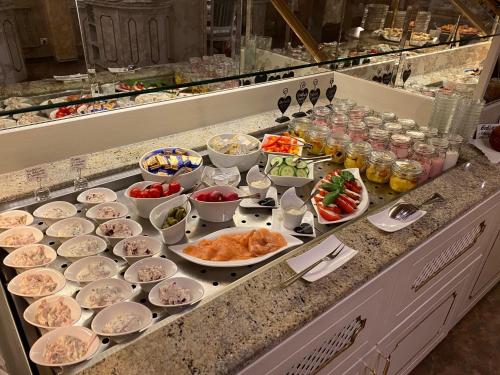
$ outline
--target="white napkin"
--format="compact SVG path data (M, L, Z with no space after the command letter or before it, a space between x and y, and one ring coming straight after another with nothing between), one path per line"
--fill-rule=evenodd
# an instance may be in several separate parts
M500 162L500 152L498 152L492 149L489 143L489 140L485 138L480 138L478 139L471 139L470 142L472 144L482 151L489 160L491 163L496 164Z

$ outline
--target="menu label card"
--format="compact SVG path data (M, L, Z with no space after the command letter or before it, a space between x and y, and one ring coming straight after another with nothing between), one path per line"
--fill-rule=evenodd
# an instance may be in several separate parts
M71 169L82 170L80 169L85 169L86 167L88 156L89 155L81 155L79 156L75 156L70 158L70 165Z
M28 182L32 182L36 181L37 182L39 181L47 178L47 167L46 163L41 165L29 168L26 169L26 178Z
M495 127L500 126L500 124L479 124L477 127L475 139L486 138L488 138L492 132Z

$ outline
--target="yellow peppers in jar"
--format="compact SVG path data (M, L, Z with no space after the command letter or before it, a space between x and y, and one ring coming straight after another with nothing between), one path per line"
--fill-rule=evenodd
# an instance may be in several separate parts
M394 175L390 177L390 185L391 189L397 192L403 193L409 191L413 189L417 186L417 181L415 180L409 180L409 179L396 176L394 176Z
M349 144L346 149L346 157L344 163L345 168L358 168L361 173L365 171L367 167L367 161L372 149L371 145L367 142L361 141L363 142L354 142Z
M371 153L368 166L366 172L367 179L373 182L378 183L384 184L388 182L391 174L391 167L396 159L396 155L390 151L380 150L376 150Z
M391 189L397 192L402 193L406 192L415 188L417 185L419 175L421 175L423 170L421 164L417 161L404 159L402 160L398 160L393 164L392 168L392 172L389 183Z

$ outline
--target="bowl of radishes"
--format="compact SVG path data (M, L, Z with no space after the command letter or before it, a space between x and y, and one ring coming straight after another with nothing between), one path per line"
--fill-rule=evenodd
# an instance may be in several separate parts
M195 192L190 197L190 201L198 212L200 219L211 222L223 222L231 220L245 193L236 187L228 186L220 186L208 187Z
M178 182L174 181L168 184L163 184L152 181L142 181L132 185L125 191L125 195L133 204L137 211L139 216L143 218L148 218L153 208L181 194L184 189Z

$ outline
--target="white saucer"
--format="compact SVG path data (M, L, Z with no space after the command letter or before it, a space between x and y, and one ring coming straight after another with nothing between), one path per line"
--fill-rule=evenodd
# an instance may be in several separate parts
M313 234L306 234L298 233L291 229L286 228L283 224L283 218L280 207L279 209L273 209L272 214L272 223L271 228L276 231L289 234L293 236L316 237L316 232L314 224L314 216L311 211L307 211L304 216L301 223L305 223L310 224L313 229Z
M389 217L389 210L395 205L391 205L390 207L378 213L371 215L367 217L368 221L378 228L386 232L394 232L404 228L413 223L425 215L428 212L421 210L419 210L408 218L407 220L403 221L396 220ZM403 202L403 200L399 200L397 203Z
M267 195L266 193L266 198L272 198L275 200L276 204L275 206L262 206L257 203L261 199L255 198L251 198L243 199L240 203L240 207L247 208L258 208L273 209L278 207L279 205L279 201L278 199L276 187L272 186L268 189ZM250 194L250 192L248 186L240 186L239 189L240 189L245 192L245 193Z

